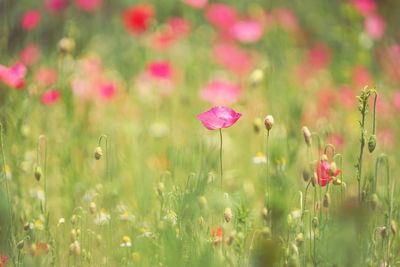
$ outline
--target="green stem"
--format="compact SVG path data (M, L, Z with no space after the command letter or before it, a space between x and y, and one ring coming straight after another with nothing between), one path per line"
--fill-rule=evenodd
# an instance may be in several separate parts
M267 202L268 210L270 210L270 194L271 192L269 174L269 165L271 158L269 152L269 141L270 131L268 130L267 132L266 147L267 160L266 173L266 190L265 190L267 197Z
M223 170L222 153L223 140L222 135L222 130L220 127L219 131L220 139L220 151L219 155L220 159L220 186L222 190L223 187Z

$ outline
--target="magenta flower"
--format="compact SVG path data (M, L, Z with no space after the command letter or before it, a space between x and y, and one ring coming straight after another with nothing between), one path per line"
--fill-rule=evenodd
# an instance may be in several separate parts
M252 20L240 20L242 21L238 21L232 26L231 31L235 39L243 43L253 43L259 41L262 37L263 33L263 29L261 24L259 22Z
M147 66L147 70L151 77L155 78L156 79L166 79L168 80L172 78L172 68L169 62L165 61L154 61L156 62L152 62Z
M32 30L35 28L36 28L40 21L41 17L40 13L38 11L34 10L29 10L24 13L21 22L21 24L24 29L28 31Z
M336 169L337 170L335 170L331 168L331 164L326 160L322 160L324 161L318 162L316 167L317 181L319 185L323 187L327 185L333 178L339 175L341 171Z
M192 8L199 9L203 8L207 5L208 1L209 0L183 0L183 2L187 5L191 6Z
M364 29L365 31L371 38L376 40L382 38L385 32L386 28L386 24L382 17L378 15L372 15L367 17L364 23Z
M48 90L43 93L41 99L42 103L45 105L50 105L54 104L58 102L61 96L60 92L58 90L54 89L50 90Z
M236 21L238 16L236 10L232 7L230 5L218 3L214 3L214 4L209 5L205 13L206 18L212 25L220 30L228 30Z
M40 57L41 52L39 47L35 44L29 44L20 52L19 57L19 58L23 64L27 65L31 65L37 62Z
M55 13L61 12L66 8L68 3L67 2L66 0L45 0L45 7L46 7L48 11Z
M205 87L200 93L201 98L206 101L214 105L230 105L235 103L240 100L241 91L239 86L223 80L214 80Z
M24 78L26 73L26 66L20 63L17 63L11 67L7 67L0 64L0 81L1 81L8 86L15 89L21 89L25 86L25 82Z
M87 12L91 12L96 10L100 8L102 4L102 0L75 0L75 2L76 6L82 10Z
M218 44L214 46L213 52L215 60L218 64L238 74L243 74L247 73L251 70L252 66L252 59L250 54L246 51L233 44L227 43L221 43L223 44Z
M222 106L216 106L207 111L202 113L198 115L198 118L202 123L208 130L213 130L232 127L231 126L243 115L239 113L238 113L232 109Z

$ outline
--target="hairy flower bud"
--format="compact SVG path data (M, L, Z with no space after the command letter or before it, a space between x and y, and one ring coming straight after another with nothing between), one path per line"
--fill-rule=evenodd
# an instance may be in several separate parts
M34 172L35 179L39 182L42 176L42 170L40 166L36 166Z
M94 154L94 156L96 160L100 160L103 155L103 154L102 150L100 146L96 147Z
M255 118L253 122L253 128L255 133L257 133L261 130L263 122L262 123L262 119L258 118Z
M264 124L268 132L269 131L272 129L274 123L274 119L272 115L267 115L264 119Z
M17 248L20 250L22 250L24 247L24 240L20 240L17 244Z
M224 212L224 218L227 223L229 223L231 220L233 216L232 210L230 208L226 208Z
M302 129L303 134L306 145L310 147L312 143L312 138L310 130L309 131L308 127L304 126Z
M371 154L375 149L376 147L376 135L371 135L368 141L368 149Z
M307 170L303 170L303 174L302 172L304 182L308 182L310 179L310 172Z

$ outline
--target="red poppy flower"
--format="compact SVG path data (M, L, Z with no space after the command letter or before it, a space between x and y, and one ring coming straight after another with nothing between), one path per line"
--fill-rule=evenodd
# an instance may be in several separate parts
M219 244L222 240L223 236L223 231L221 227L218 227L214 229L211 232L211 234L213 238L213 244L215 245Z
M128 31L134 34L141 34L145 32L148 28L151 21L154 15L154 9L152 5L144 3L143 3L132 7L124 11L123 16L122 15L123 22Z
M341 171L336 169L332 169L331 165L328 160L324 160L317 163L316 167L317 181L319 185L323 187L327 185L333 178L339 175Z

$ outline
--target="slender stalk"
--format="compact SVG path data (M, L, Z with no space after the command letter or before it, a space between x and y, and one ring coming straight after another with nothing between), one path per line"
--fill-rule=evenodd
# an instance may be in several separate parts
M271 158L269 152L269 140L270 132L269 130L267 131L266 146L267 163L266 170L266 188L265 192L267 196L267 202L268 210L270 210L270 198L271 190L270 185L269 170L270 160Z
M223 187L223 170L222 153L223 140L222 135L222 130L220 127L219 131L220 139L220 151L219 155L220 159L220 186L222 190Z

